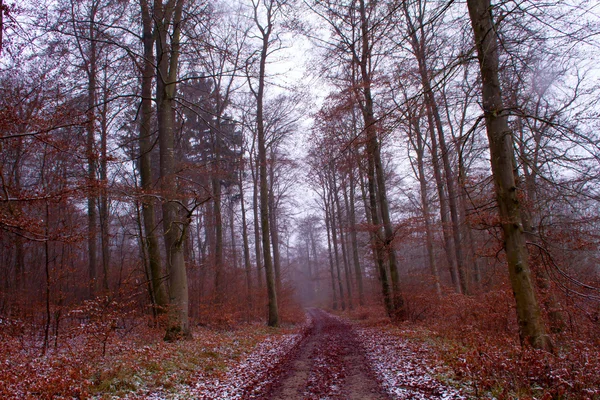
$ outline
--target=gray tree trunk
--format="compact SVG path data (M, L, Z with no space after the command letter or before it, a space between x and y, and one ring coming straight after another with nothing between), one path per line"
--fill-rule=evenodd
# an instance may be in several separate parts
M510 280L516 302L516 307L521 343L552 352L552 343L546 331L533 285L528 260L528 253L523 236L523 226L513 166L513 133L508 124L508 116L504 107L498 73L499 63L498 41L496 36L490 0L467 0L468 8L473 30L480 68L482 87L482 102L489 143L491 163L504 239L504 245L507 257Z
M174 340L191 336L188 314L188 287L184 251L185 230L188 222L182 218L182 207L177 198L177 172L174 148L174 102L178 77L179 41L184 0L178 0L168 3L169 8L155 2L154 17L157 32L156 49L157 71L157 99L160 158L161 189L164 197L162 205L164 240L169 280L169 320L165 340Z
M152 174L152 159L151 155L153 143L152 122L153 109L152 104L152 94L153 78L155 73L154 60L154 42L152 17L147 0L139 0L142 12L144 60L141 83L141 103L139 133L139 147L140 151L139 162L140 179L143 192L141 201L145 238L144 242L147 247L150 279L152 293L151 297L154 301L154 306L157 314L162 314L167 311L168 299L164 279L164 274L157 234L157 228L154 197L150 195L153 189L154 180Z
M257 5L254 9L254 17L256 25L261 34L262 44L259 68L258 87L255 93L257 104L257 133L260 201L260 217L261 225L263 258L265 270L268 299L268 326L279 326L279 317L276 282L271 255L269 212L268 196L269 192L267 166L266 141L266 136L263 110L266 66L266 62L269 52L270 39L273 27L273 7L276 7L275 1L271 0L265 4L267 15L267 21L265 26L261 25L259 21Z

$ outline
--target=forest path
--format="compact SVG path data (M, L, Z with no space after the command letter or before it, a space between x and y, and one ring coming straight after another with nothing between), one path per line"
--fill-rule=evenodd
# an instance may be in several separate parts
M275 382L270 398L275 400L294 399L337 399L378 400L389 399L374 377L368 366L364 352L351 325L342 321L319 309L307 310L313 321L314 326L295 356L283 369L283 373Z

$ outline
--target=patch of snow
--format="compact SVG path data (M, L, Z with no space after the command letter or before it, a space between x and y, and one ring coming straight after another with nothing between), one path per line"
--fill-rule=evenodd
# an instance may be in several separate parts
M467 399L458 389L446 385L434 377L443 373L441 366L437 366L426 346L412 343L398 336L382 331L377 326L368 328L356 328L356 332L364 348L369 363L384 388L392 398L400 400L424 400L435 399L452 400Z

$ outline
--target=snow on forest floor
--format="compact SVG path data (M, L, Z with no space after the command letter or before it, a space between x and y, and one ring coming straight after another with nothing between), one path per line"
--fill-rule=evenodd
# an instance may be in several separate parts
M400 331L391 325L362 326L337 316L331 316L341 321L351 324L357 338L364 351L367 362L383 388L391 398L400 400L409 399L419 400L440 399L448 400L453 399L467 399L459 390L442 381L448 373L432 350L422 343L417 343L403 338Z
M244 359L240 362L233 362L226 366L224 374L213 377L201 376L195 377L196 383L189 385L179 385L167 391L156 391L143 397L150 399L225 399L232 400L254 398L260 398L269 391L274 380L279 374L281 366L293 352L305 336L305 332L310 322L303 324L297 333L292 333L270 336L258 344L254 350Z
M21 337L3 334L0 330L0 399L70 399L75 398L104 399L234 399L258 397L269 389L271 378L279 374L277 370L303 339L309 323L308 319L303 325L273 329L261 325L245 325L232 330L194 329L194 339L169 343L162 341L161 332L144 330L141 326L135 334L131 333L124 337L112 336L107 340L104 355L102 344L92 335L65 335L58 347L51 347L46 355L40 355L40 346L32 340Z
M242 358L225 357L217 373L199 371L186 382L176 384L167 388L156 388L146 391L140 390L125 396L119 396L113 398L140 399L195 399L226 399L230 400L260 398L269 391L274 379L279 375L281 366L300 344L304 338L311 323L308 319L305 323L293 329L287 329L281 332L263 337L253 349ZM216 350L216 355L219 351L225 353L229 350L224 347Z
M448 373L435 357L432 351L423 344L418 344L407 340L397 335L386 331L380 326L375 327L357 327L356 332L364 348L368 361L385 390L395 399L466 399L459 390L438 379Z

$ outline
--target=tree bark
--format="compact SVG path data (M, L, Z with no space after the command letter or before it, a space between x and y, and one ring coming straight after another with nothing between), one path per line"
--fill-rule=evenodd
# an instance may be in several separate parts
M145 243L147 247L149 268L152 296L156 313L160 315L166 312L168 301L164 280L164 274L158 239L156 231L157 228L154 197L149 196L153 189L154 180L152 174L152 149L153 145L152 120L153 111L152 102L152 89L155 70L154 64L155 60L153 50L155 42L152 17L147 0L139 0L142 12L144 58L141 83L141 103L139 133L139 147L140 151L139 162L140 179L143 193L141 201L145 236Z
M504 245L507 257L510 280L516 302L516 307L521 343L552 352L552 342L547 334L535 294L528 262L528 253L523 236L523 226L513 166L513 133L508 126L508 115L504 107L499 79L499 53L490 0L466 0L472 25L479 63L482 85L482 102L489 143L492 173L494 180L504 240Z
M257 280L258 287L262 289L263 285L262 263L261 234L260 230L259 209L258 194L259 190L258 186L258 165L254 168L253 162L252 151L250 151L250 166L253 182L253 213L255 248Z
M165 340L176 340L182 337L191 337L188 315L188 287L184 251L185 232L188 221L182 220L181 209L181 204L178 200L177 185L177 171L174 153L174 102L176 91L176 83L178 79L179 41L184 0L169 2L167 7L163 5L161 1L155 0L154 10L157 35L156 46L157 74L157 86L158 128L159 133L161 188L164 198L162 206L164 238L169 280L169 320Z
M90 11L88 39L90 45L86 69L88 80L87 94L88 100L87 121L87 138L86 149L88 164L88 197L87 201L88 211L88 255L90 286L91 295L94 296L97 288L97 213L96 205L97 201L96 157L95 150L96 89L97 71L97 43L95 37L95 20L97 8L94 2Z
M281 266L280 245L277 218L277 210L274 189L275 191L275 180L276 154L273 148L271 150L271 161L269 167L269 211L270 223L273 257L273 263L278 294L281 292Z
M370 237L371 247L381 286L383 301L387 313L390 318L393 314L393 304L391 295L387 270L384 262L381 234L381 229L378 214L376 196L375 192L374 167L371 158L367 156L367 188L365 188L365 183L361 172L361 183L362 193L365 204L365 212L367 221L371 223L372 227L370 231Z
M267 166L266 141L266 136L263 111L266 66L266 62L269 52L270 37L273 29L273 8L275 4L273 0L266 4L267 21L265 26L260 24L258 18L258 4L254 9L254 17L257 27L261 33L262 45L260 54L259 77L258 87L255 95L257 103L257 118L258 156L260 200L260 217L261 225L263 258L265 270L268 299L268 326L279 326L279 315L277 297L276 282L271 255L269 211L268 198L269 194Z
M243 154L240 158L241 162L238 185L240 196L241 209L242 227L243 250L245 273L246 277L247 301L248 310L252 310L252 273L251 266L247 224L244 198L243 183L243 175L244 171L243 162Z
M225 296L224 290L223 273L223 235L221 197L220 166L220 132L213 132L214 137L213 139L215 155L215 161L212 179L211 179L213 195L213 226L215 236L213 252L214 260L214 264L215 300L216 304L222 304Z
M382 249L387 256L391 281L391 292L394 318L405 319L404 301L399 284L399 275L396 256L393 243L394 233L391 222L387 197L385 178L385 172L381 161L380 146L377 134L377 126L374 114L373 100L371 90L371 82L370 59L371 55L368 19L364 0L359 1L361 36L361 57L358 61L362 83L363 101L361 105L367 139L367 154L372 160L377 188L375 195L381 216L384 234L383 238ZM369 187L375 189L370 183Z
M336 180L336 176L334 172L333 177L334 192L333 190L335 206L337 210L341 248L344 270L346 285L346 289L348 301L348 306L351 310L354 308L352 298L352 284L350 271L349 266L349 256L347 250L347 236L344 232L344 225L342 215L342 210L340 204L339 195L339 191L344 189L338 187Z
M359 255L357 234L356 229L355 193L356 186L355 177L355 171L352 167L349 173L349 199L346 195L345 198L346 206L349 211L350 234L352 251L352 255L354 266L355 275L357 283L359 300L359 305L363 306L365 304L362 272Z
M336 273L337 273L337 280L339 291L340 301L342 310L345 310L346 306L343 285L341 277L339 254L337 238L336 214L334 197L335 195L335 185L332 178L328 185L329 186L328 195L328 202L329 206L330 220L332 239ZM334 173L332 170L331 172L332 176Z
M328 253L331 284L332 284L332 306L333 310L337 310L338 306L335 275L334 268L334 263L332 247L331 232L331 227L330 220L331 222L330 209L328 195L326 187L323 181L323 203L325 215L326 231L327 235Z
M107 293L110 289L109 279L110 259L110 236L108 186L108 158L107 149L108 127L108 115L109 93L108 94L106 71L105 72L103 87L102 106L100 115L101 123L100 136L101 134L100 157L100 169L99 216L100 222L101 244L103 279L103 290Z
M425 224L426 238L426 247L430 269L432 275L434 280L434 287L439 298L442 294L441 289L439 273L436 261L433 247L434 239L430 214L429 199L427 185L427 178L425 174L424 161L424 153L425 147L420 128L419 118L413 115L410 124L412 125L411 134L409 134L409 139L417 155L417 176L419 183L422 212Z

